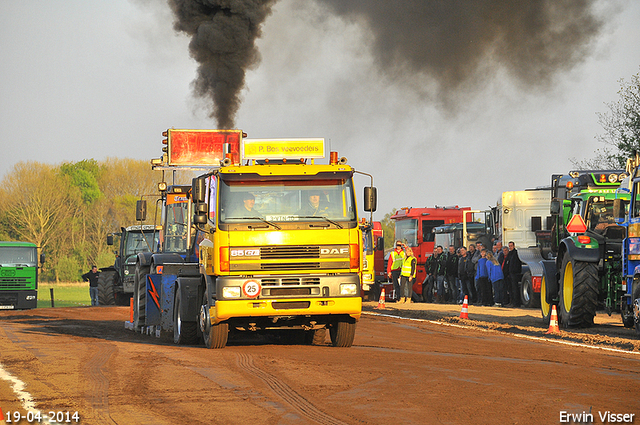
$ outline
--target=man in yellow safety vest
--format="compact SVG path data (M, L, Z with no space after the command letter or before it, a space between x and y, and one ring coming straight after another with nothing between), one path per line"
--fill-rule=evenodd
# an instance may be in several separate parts
M400 298L399 289L400 291L399 280L402 266L405 256L403 249L404 245L400 240L396 241L395 250L391 252L391 253L388 259L387 270L387 274L393 284L396 297Z

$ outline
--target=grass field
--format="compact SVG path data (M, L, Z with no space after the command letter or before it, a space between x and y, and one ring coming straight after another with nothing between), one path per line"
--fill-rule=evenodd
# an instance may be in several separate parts
M53 288L54 298L54 307L69 307L90 306L89 286L87 282L81 282L79 283L39 283L38 288L38 296L37 307L42 308L51 307L51 294L50 289Z

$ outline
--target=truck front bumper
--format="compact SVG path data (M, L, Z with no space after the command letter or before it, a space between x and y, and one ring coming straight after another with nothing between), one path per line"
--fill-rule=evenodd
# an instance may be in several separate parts
M242 319L257 318L302 316L311 318L340 315L347 315L356 320L360 319L362 308L362 301L360 296L354 297L310 298L235 300L216 301L209 309L210 319L212 325L234 318Z

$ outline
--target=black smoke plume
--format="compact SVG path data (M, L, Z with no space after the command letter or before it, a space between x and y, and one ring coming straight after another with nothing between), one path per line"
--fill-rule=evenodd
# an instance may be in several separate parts
M199 64L196 78L193 83L194 92L198 97L209 98L213 101L210 117L216 120L219 128L228 129L234 127L234 119L240 105L240 92L244 85L246 70L259 63L260 56L254 42L261 34L261 27L276 0L168 0L175 16L174 30L184 32L192 37L189 47L191 55Z
M592 41L599 32L603 23L593 15L592 1L588 0L325 0L316 0L328 7L331 12L366 26L372 36L371 40L376 64L387 76L410 80L418 76L426 76L435 82L440 93L476 85L483 80L483 75L493 75L501 68L524 86L544 87L553 81L553 77L560 71L567 71L586 58Z

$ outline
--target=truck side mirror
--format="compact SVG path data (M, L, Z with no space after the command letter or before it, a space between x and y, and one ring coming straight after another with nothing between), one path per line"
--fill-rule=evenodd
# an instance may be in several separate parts
M40 255L40 263L43 264L45 263L45 255L46 254L42 253Z
M112 246L114 244L114 240L113 235L109 234L108 236L107 234L107 245Z
M376 187L364 187L364 211L369 212L375 212L377 208L377 191Z
M625 217L625 211L623 206L622 199L614 199L613 204L613 212L614 218L619 219L624 219Z
M198 203L194 206L195 210L193 220L194 224L198 225L207 223L207 218L208 204L206 203L200 202L202 203Z
M146 219L147 205L146 200L138 200L136 203L136 220L139 221L145 221Z
M193 203L201 203L206 201L206 177L199 177L192 180L192 191L191 195Z
M562 212L561 211L560 201L556 200L552 200L550 204L550 213L553 215L558 215Z
M376 250L380 251L384 251L384 237L380 237L377 239L376 246Z
M542 230L542 218L539 216L532 216L531 219L531 230L532 232L536 232Z

